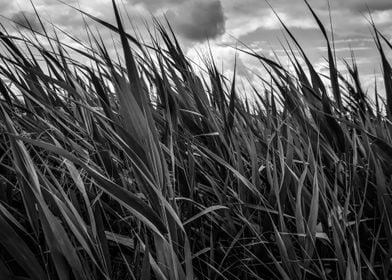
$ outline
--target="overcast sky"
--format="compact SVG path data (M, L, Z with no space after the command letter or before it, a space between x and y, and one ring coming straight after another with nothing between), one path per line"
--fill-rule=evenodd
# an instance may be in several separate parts
M124 0L118 2L122 9L126 9L134 25L141 26L150 21L151 15L161 18L164 13L175 29L188 55L196 59L198 51L206 50L207 41L219 63L223 63L228 72L234 61L234 51L232 47L238 44L237 39L249 46L256 51L267 56L278 55L284 63L285 59L284 52L280 42L284 42L282 28L266 1L260 0ZM350 58L350 48L354 51L365 83L370 84L374 79L374 73L380 71L380 64L367 20L370 11L377 26L388 38L392 38L392 0L330 0L331 11L337 55L341 60ZM299 40L319 71L324 71L326 50L324 41L311 14L302 0L269 0L271 5ZM43 17L64 29L83 36L82 17L78 13L55 0L32 0ZM34 25L34 18L29 0L20 0L16 1L0 0L0 10L4 16L21 23L25 22L25 15ZM95 16L114 22L110 0L62 0L71 5L77 6ZM256 72L260 69L259 65L254 59L241 54L238 62L240 75L248 77L251 71ZM329 30L330 28L327 0L308 0ZM104 33L107 38L111 40L109 33Z

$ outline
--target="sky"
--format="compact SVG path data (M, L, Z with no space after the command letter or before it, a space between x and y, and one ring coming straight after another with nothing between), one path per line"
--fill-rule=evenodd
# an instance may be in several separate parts
M195 61L199 61L200 54L211 48L214 57L227 75L231 75L236 55L238 76L251 80L255 78L253 73L261 74L262 68L257 60L243 53L234 51L236 46L246 46L265 56L278 59L283 63L287 63L283 45L287 47L282 27L273 11L271 6L293 33L301 44L318 71L326 73L326 44L316 23L303 0L269 0L269 4L264 0L118 0L117 2L124 15L126 10L133 25L137 27L142 37L147 36L144 26L151 23L152 15L160 19L166 16L176 32L187 55ZM338 66L343 70L344 60L351 61L351 51L354 52L365 88L371 87L380 70L380 60L372 36L368 20L370 12L378 28L388 39L392 39L392 0L328 0L308 0L329 31L333 27ZM38 11L48 24L52 23L81 37L85 36L82 15L57 0L32 0ZM28 20L32 26L39 28L29 0L20 0L16 1L0 0L0 9L3 19L8 18L23 25ZM79 8L93 15L115 23L111 0L62 0L68 4ZM110 44L112 37L110 32L102 31L103 37Z

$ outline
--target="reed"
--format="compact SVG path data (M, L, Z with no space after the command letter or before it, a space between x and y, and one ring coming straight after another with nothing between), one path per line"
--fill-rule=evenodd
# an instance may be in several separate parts
M258 78L265 91L240 92L236 77L223 77L212 58L206 59L207 74L201 74L184 54L170 26L156 21L149 45L125 32L117 6L113 0L113 9L117 22L116 26L84 13L120 38L119 59L113 58L101 38L86 27L90 40L87 44L73 37L80 47L68 45L49 33L42 23L41 30L30 30L31 36L12 36L5 30L1 31L0 78L0 279L136 279L183 280L200 279L386 279L391 277L392 235L391 175L392 171L392 70L385 51L392 45L370 22L383 69L386 96L380 97L377 88L370 98L360 84L360 75L354 60L347 66L350 77L342 75L337 68L332 44L322 23L308 4L309 8L325 37L330 71L326 78L318 73L289 29L282 23L292 48L287 49L294 71L249 50L240 50L258 59L269 75Z

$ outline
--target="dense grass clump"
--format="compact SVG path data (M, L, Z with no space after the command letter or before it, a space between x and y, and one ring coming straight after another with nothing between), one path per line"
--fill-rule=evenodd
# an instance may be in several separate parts
M355 62L347 65L351 77L344 76L337 69L332 48L323 25L314 14L327 43L329 68L329 77L318 74L288 29L287 33L300 56L287 49L294 71L288 72L282 65L250 51L245 51L258 59L269 75L259 79L265 90L244 94L255 98L241 99L235 79L224 78L210 58L206 63L207 75L198 75L182 51L172 31L156 22L157 37L148 46L125 33L117 8L113 4L117 26L92 18L121 39L120 59L114 59L98 35L90 34L90 44L75 48L50 37L43 25L41 31L31 31L33 36L12 36L3 31L0 36L2 46L0 71L0 279L165 279L169 280L196 279L384 279L391 277L392 237L392 200L391 196L392 154L392 70L383 49L392 47L373 24L374 36L384 71L386 102L375 92L371 102L363 89Z

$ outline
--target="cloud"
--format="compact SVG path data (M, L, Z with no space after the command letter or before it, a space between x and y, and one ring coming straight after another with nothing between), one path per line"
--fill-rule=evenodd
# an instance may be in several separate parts
M227 1L222 1L224 6L226 17L227 15L226 29L226 33L238 38L259 29L269 29L278 30L283 28L274 12L265 1L253 0L225 0ZM292 0L288 1L279 0L275 0L270 2L275 11L287 26L291 28L291 27L307 29L313 29L318 26L302 0Z
M220 0L196 0L194 1L190 1L178 6L174 9L169 11L167 15L176 30L184 37L193 41L204 41L207 39L213 39L225 33L225 23L226 19L224 13Z
M133 4L141 4L151 11L154 12L157 10L162 9L164 10L171 7L176 6L177 6L186 2L190 2L193 0L127 0L128 3Z
M13 1L0 1L0 8L1 14L5 14L3 13L7 11L12 8L13 8L14 4Z
M277 14L287 27L290 27L302 29L317 29L317 25L313 18L312 19L309 15L300 17L295 16L294 14L292 15L286 12L278 12ZM266 29L281 29L282 25L279 20L278 17L274 14L272 10L269 10L267 15L263 18L263 23L262 27Z
M40 24L35 14L30 12L22 11L20 11L13 14L12 13L11 20L18 26L16 27L21 27L29 30L40 31L42 29Z
M40 0L40 4L42 4L47 6L56 5L56 6L61 5L61 2L57 1L49 0ZM78 3L80 1L76 0L68 0L65 2L69 5L74 5Z
M392 22L392 8L391 10L377 11L376 11L372 13L372 17L376 25L376 26L380 27L382 25L387 26L385 27L389 28Z
M340 0L341 3L344 4L351 9L358 12L367 12L368 10L373 11L382 11L392 9L392 1L390 0L373 0L369 1L361 0Z

